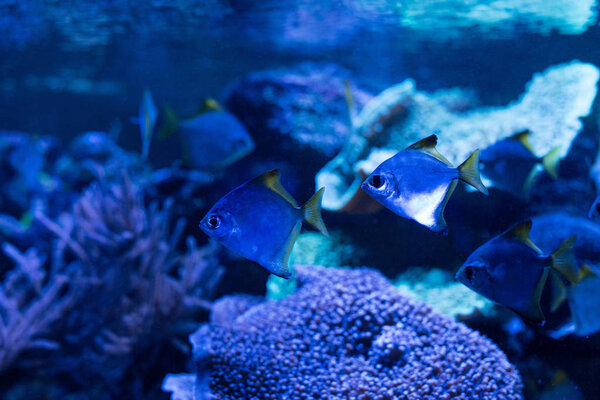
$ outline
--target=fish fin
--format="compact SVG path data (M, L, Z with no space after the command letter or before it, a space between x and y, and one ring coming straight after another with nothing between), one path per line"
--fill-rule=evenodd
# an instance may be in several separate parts
M593 277L597 277L597 276L596 272L592 270L590 266L586 264L582 264L580 267L578 275L578 283L582 281L587 278Z
M531 192L531 190L536 180L539 173L539 168L538 170L537 165L535 165L531 170L525 180L522 191L524 196L525 200L529 200Z
M322 218L321 211L321 203L325 187L323 187L316 192L302 207L303 216L305 221L314 227L326 236L328 236L327 228L326 228Z
M274 169L269 171L268 171L257 177L251 180L249 183L261 185L266 187L278 194L294 207L299 207L296 201L287 191L280 183L280 169Z
M436 231L443 234L447 234L448 229L447 228L447 224L444 217L444 211L448 201L453 193L457 185L457 181L453 180L450 185L440 205L438 213L438 222Z
M349 80L345 79L344 82L344 95L348 110L350 123L353 129L356 127L356 121L357 117L356 108L352 92L351 91Z
M216 100L212 98L207 98L203 101L201 109L203 111L201 112L218 111L223 111L223 108L220 103Z
M556 146L544 156L542 157L541 162L545 170L555 181L558 177L558 165L560 161L561 150L561 146Z
M285 279L289 279L292 275L289 267L289 257L300 232L302 223L303 222L299 221L293 227L287 242L282 250L278 255L277 260L270 264L270 268L268 268L270 272L280 277Z
M588 218L592 218L595 214L596 215L600 213L600 194L599 194L594 201L588 213Z
M447 165L453 168L453 165L443 156L436 150L437 140L437 135L433 134L407 147L407 150L415 150L423 152L433 157Z
M488 191L481 181L480 177L479 168L479 150L475 150L462 164L458 166L459 178L463 181L472 186L487 196Z
M176 132L179 127L179 120L174 110L169 104L164 107L164 114L165 116L163 125L157 136L158 140L164 140L170 137Z
M533 313L529 317L537 324L543 325L545 322L545 317L541 309L540 303L542 294L546 284L549 271L548 267L544 269L534 291L533 296L531 300L531 304Z
M574 255L574 247L577 236L573 235L564 241L551 255L551 267L564 276L572 283L578 283L578 279L577 262Z
M511 237L519 241L529 247L535 251L539 254L542 254L542 252L531 240L529 236L530 231L532 226L532 220L526 220L514 226L507 231L502 235L505 237Z
M511 139L519 141L519 142L533 154L535 154L534 150L530 143L528 139L532 132L528 129L521 131L511 136Z
M551 271L551 275L552 291L553 296L551 306L551 312L555 312L567 299L567 292L566 287L559 275L555 271Z

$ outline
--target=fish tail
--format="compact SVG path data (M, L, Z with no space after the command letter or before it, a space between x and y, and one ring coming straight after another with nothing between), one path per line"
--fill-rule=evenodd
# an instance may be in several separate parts
M558 175L558 163L560 162L561 148L560 146L556 146L546 154L546 155L542 157L541 162L545 170L553 179L557 179Z
M321 188L303 205L301 209L303 213L304 220L314 227L326 236L328 236L327 228L326 228L322 218L321 211L321 203L324 191L325 188Z
M479 168L479 150L475 150L459 167L458 165L459 178L463 181L472 186L484 194L488 195L488 191L481 181L480 177Z
M577 270L577 262L574 253L574 248L577 236L573 235L564 241L551 255L551 268L560 273L572 283L578 283L579 278L579 274Z

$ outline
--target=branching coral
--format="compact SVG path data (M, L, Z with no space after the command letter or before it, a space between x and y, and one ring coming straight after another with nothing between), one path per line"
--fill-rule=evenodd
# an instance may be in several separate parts
M156 355L162 341L170 340L177 346L181 345L180 338L188 334L198 319L198 313L209 306L208 300L223 272L215 256L216 246L199 248L191 237L187 239L187 252L180 252L177 247L186 221L182 220L171 223L170 210L173 201L168 200L161 206L155 203L145 205L140 186L133 184L124 174L118 183L97 182L91 185L73 206L72 212L63 214L55 223L40 212L35 217L58 237L59 245L68 247L75 258L87 280L85 286L79 288L78 307L63 318L61 330L68 332L59 339L63 350L60 356L53 359L57 370L70 370L84 380L99 374L110 379L118 379L131 365L136 354Z
M34 248L21 252L11 244L5 243L3 247L4 252L16 263L15 267L6 272L0 285L0 374L12 365L22 352L27 350L44 349L57 349L57 343L44 337L50 332L51 328L73 304L74 294L68 287L69 271L65 270L60 260L60 253L55 259L49 272L44 268L46 256L38 253Z
M377 272L370 270L297 266L299 290L281 301L266 301L243 313L229 323L204 325L191 339L195 347L195 359L198 370L196 393L202 388L206 372L210 375L211 395L218 399L260 398L265 399L306 399L310 398L335 399L521 399L521 382L517 372L497 347L485 338L461 324L434 312L427 305L405 298ZM181 384L189 390L189 374L181 382L171 375L165 384L174 390Z

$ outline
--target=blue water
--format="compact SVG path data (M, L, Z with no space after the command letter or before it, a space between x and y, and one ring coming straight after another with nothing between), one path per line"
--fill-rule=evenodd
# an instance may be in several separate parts
M161 388L166 373L199 372L187 337L211 318L211 303L230 293L277 296L273 288L285 292L285 284L270 277L267 271L210 240L197 226L210 207L231 190L270 169L280 168L282 184L301 205L315 192L315 178L337 154L348 154L353 135L344 95L344 79L350 83L358 111L385 89L411 78L416 88L403 114L383 129L392 130L415 117L417 127L393 140L379 136L366 147L399 151L419 139L438 133L441 151L457 166L476 147L469 138L444 136L456 120L465 117L464 132L475 131L474 112L505 109L523 97L534 75L576 61L600 69L600 6L594 1L461 1L269 0L84 1L73 3L37 0L7 0L0 5L0 235L3 244L0 275L0 399L68 399L170 398ZM458 268L476 248L521 220L562 210L585 219L597 193L592 169L598 152L598 104L594 86L568 119L564 132L549 139L528 125L532 113L512 114L488 126L516 125L534 130L533 146L538 157L547 152L544 141L565 147L557 180L542 172L527 198L494 187L488 197L470 192L461 183L444 210L450 234L439 235L386 209L340 209L325 204L323 218L332 236L327 240L304 228L290 257L291 263L373 268L437 310L433 298L464 298L458 306L495 311L449 316L492 340L521 375L523 399L600 399L597 377L600 372L600 333L551 336L573 318L565 308L542 329L521 321L516 315L457 284L462 292L444 291ZM186 150L178 133L168 132L168 106L181 121L197 114L206 98L214 98L246 127L257 148L226 166L198 170L188 156L199 157L209 149ZM140 127L134 122L145 89L150 90L159 113L147 161L141 158ZM594 268L600 266L592 227L568 228L585 238L575 257ZM548 230L553 249L565 221L561 220ZM549 122L561 109L549 102L541 112ZM214 379L211 389L218 398L228 398ZM461 88L444 100L438 89ZM214 140L227 141L228 135L215 128ZM586 315L593 312L597 294L592 292ZM58 291L46 303L43 296L51 287ZM36 307L47 311L33 315L26 312ZM551 88L547 99L561 90Z

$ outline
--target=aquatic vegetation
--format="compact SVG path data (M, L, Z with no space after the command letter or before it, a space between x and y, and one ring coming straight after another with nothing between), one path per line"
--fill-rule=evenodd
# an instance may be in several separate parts
M327 396L332 399L355 398L398 398L447 399L458 397L488 399L521 399L521 381L518 374L493 343L461 324L434 312L427 305L405 298L377 272L367 269L325 268L298 265L299 290L281 301L268 301L248 309L228 324L218 325L212 323L203 326L190 338L194 344L194 357L198 371L193 389L200 398L234 399L251 397L268 398L298 398ZM170 390L185 389L190 393L191 375L178 378L171 376L164 383ZM181 392L176 391L172 398L185 398Z
M477 311L487 316L494 316L494 304L482 296L474 292L455 280L453 274L447 271L435 268L412 267L395 278L393 283L402 295L425 303L435 311L453 318L470 315Z
M15 264L12 268L4 268L2 281L0 285L0 375L10 368L26 350L40 353L56 351L60 347L59 343L52 338L55 327L68 310L72 309L76 300L75 290L71 282L81 276L77 271L78 265L65 266L64 258L64 247L57 247L55 253L50 257L45 254L41 254L33 247L22 253L14 246L8 243L3 243L3 250ZM50 268L46 269L46 262L50 263Z
M535 76L527 85L525 93L517 100L504 107L484 107L458 113L449 110L432 95L417 91L411 79L385 90L366 105L359 115L370 115L367 125L381 128L372 135L356 134L351 137L343 150L316 175L316 185L328 187L322 202L323 208L329 210L347 210L360 195L359 189L361 182L381 163L412 143L433 132L441 139L437 150L454 165L464 161L476 148L483 149L522 130L529 129L532 133L529 140L536 154L545 154L560 145L560 159L567 154L576 135L582 127L581 117L588 115L597 92L598 70L594 65L575 61L551 67ZM378 125L374 122L382 118L394 120L394 124ZM493 185L491 181L483 179L485 186Z
M415 221L436 232L447 234L447 226L444 216L444 209L457 184L457 180L461 180L487 195L488 191L481 182L478 169L479 151L475 151L461 164L455 168L436 150L437 137L433 135L413 144L382 163L373 172L363 183L361 187L366 193L398 215Z
M280 172L278 169L266 172L233 190L217 202L200 222L200 228L208 235L231 250L259 264L272 273L283 278L289 278L291 274L288 263L289 256L300 231L303 222L306 222L327 236L327 230L321 217L321 200L323 188L318 191L301 207L280 183Z
M172 201L146 205L140 187L123 175L118 183L95 182L83 193L70 212L63 213L55 223L40 212L35 217L57 236L56 247L68 249L82 278L73 282L77 305L61 316L60 326L53 332L64 332L56 339L62 351L49 360L55 373L66 372L81 382L102 377L107 385L115 385L126 372L130 372L138 354L146 354L144 365L151 365L163 346L180 347L180 339L186 336L197 322L198 312L210 307L209 300L223 272L216 257L216 245L199 248L193 238L187 238L187 250L181 252L178 248L185 221L179 220L173 224L170 217ZM139 373L144 373L138 364Z

